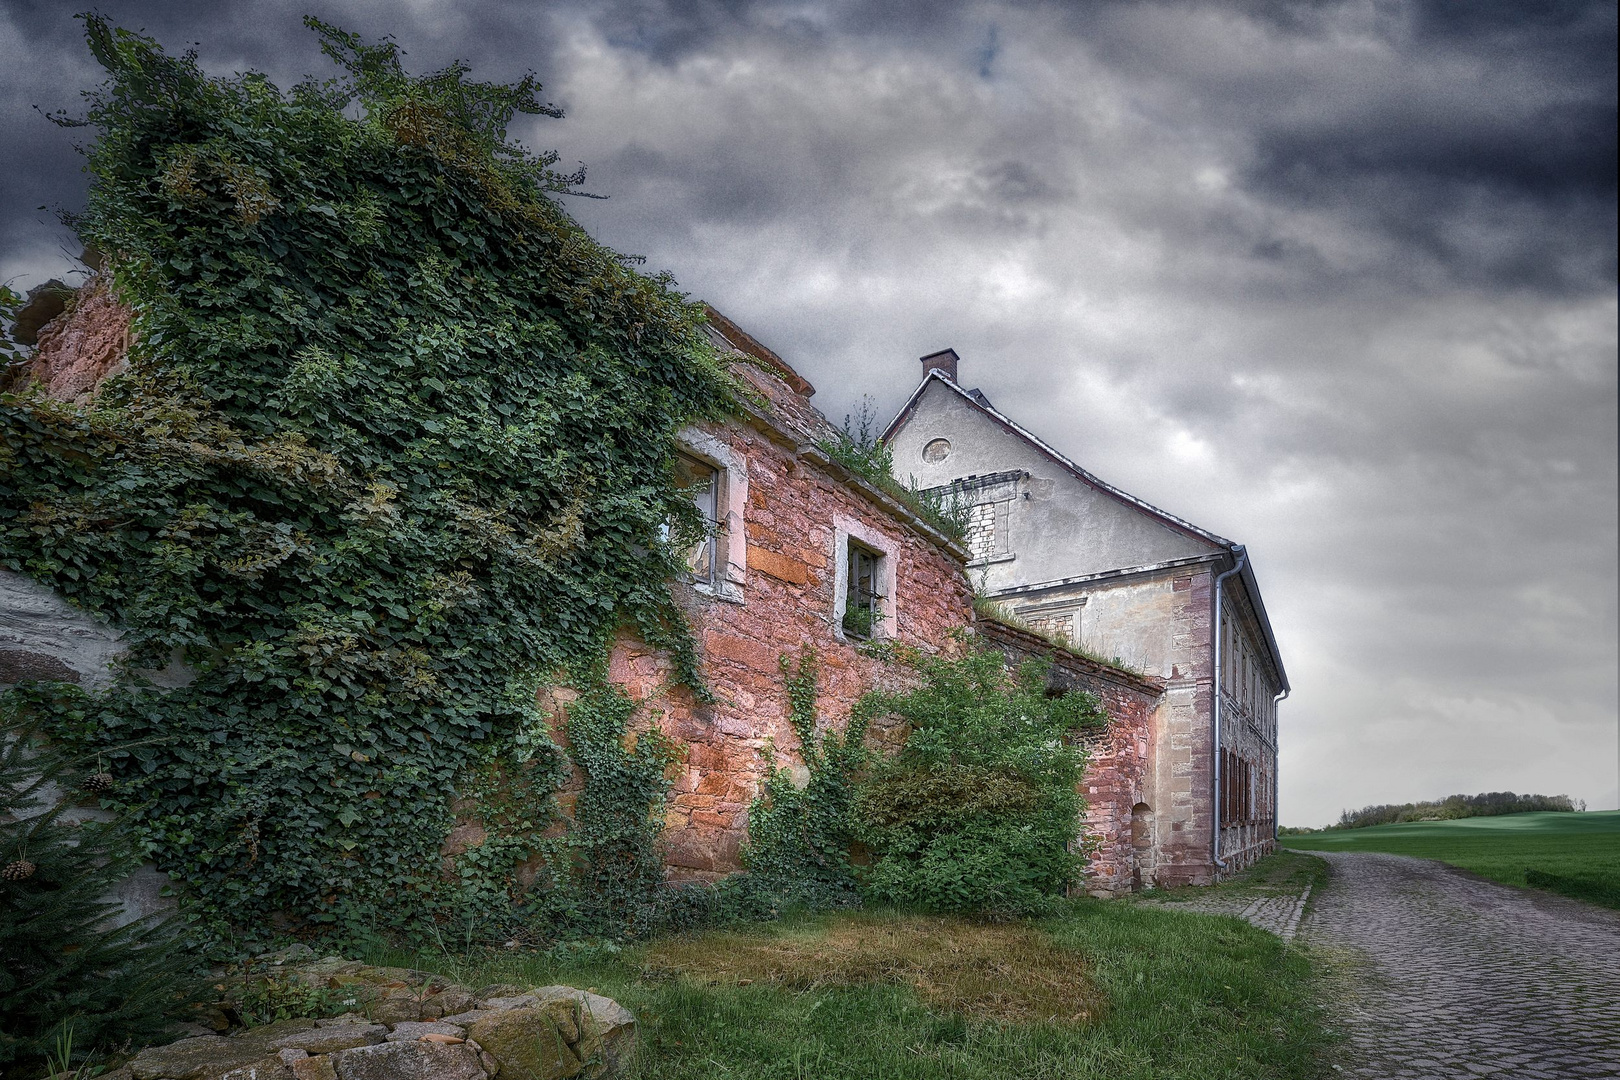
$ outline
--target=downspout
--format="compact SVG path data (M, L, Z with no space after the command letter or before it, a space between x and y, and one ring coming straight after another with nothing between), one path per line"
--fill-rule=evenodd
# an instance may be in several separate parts
M1230 550L1237 557L1233 567L1215 578L1213 591L1214 617L1214 655L1212 725L1212 775L1213 779L1212 818L1212 858L1217 871L1227 869L1227 864L1220 858L1221 818L1222 805L1221 784L1222 660L1223 621L1222 592L1224 580L1241 571L1246 561L1246 550L1243 545L1233 545Z
M1275 728L1271 749L1273 753L1272 770L1272 794L1271 807L1273 818L1273 843L1278 839L1279 815L1278 803L1279 789L1280 759L1277 746L1280 741L1280 720L1278 706L1290 696L1291 690L1286 689L1274 696L1272 715Z

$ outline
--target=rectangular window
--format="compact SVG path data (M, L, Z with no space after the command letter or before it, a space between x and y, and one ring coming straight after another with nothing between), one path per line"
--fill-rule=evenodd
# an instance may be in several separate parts
M881 566L884 557L852 540L848 542L846 589L842 623L844 632L852 637L865 638L876 636L883 614L883 602Z
M687 493L697 509L702 522L702 534L683 554L689 573L696 582L713 585L718 579L722 568L720 560L720 535L723 527L720 500L720 474L715 466L685 454L676 454L675 485Z

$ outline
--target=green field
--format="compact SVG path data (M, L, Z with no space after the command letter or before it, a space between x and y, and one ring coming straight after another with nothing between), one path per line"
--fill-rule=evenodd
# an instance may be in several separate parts
M1386 852L1439 860L1497 881L1518 886L1531 885L1620 910L1620 811L1577 813L1531 813L1431 822L1414 822L1282 837L1280 843L1297 850Z

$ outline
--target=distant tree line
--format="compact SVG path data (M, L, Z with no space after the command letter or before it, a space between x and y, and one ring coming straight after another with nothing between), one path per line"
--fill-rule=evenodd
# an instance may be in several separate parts
M1551 796L1530 794L1517 794L1510 791L1483 793L1471 796L1458 794L1436 801L1367 806L1359 810L1342 811L1339 822L1330 828L1349 829L1394 823L1433 820L1449 820L1530 812L1573 812L1586 810L1584 801L1572 799L1566 795Z

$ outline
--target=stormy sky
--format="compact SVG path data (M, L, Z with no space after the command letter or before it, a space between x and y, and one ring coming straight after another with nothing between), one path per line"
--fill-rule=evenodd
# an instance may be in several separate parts
M567 203L594 234L727 312L821 387L816 403L837 419L869 394L887 417L920 378L917 356L951 345L963 356L962 380L1104 479L1249 547L1295 689L1282 711L1282 821L1324 825L1346 807L1500 789L1570 794L1599 809L1617 806L1616 12L1614 3L1433 2L753 3L280 0L102 1L99 10L176 48L195 42L210 71L262 70L284 86L329 69L299 17L312 12L371 37L394 34L419 70L466 58L481 78L515 78L532 69L567 117L528 124L523 140L589 166L588 188L610 199ZM77 92L99 80L68 3L3 0L0 24L0 278L24 287L72 271L77 247L55 212L83 204L77 139L36 112L79 108Z

